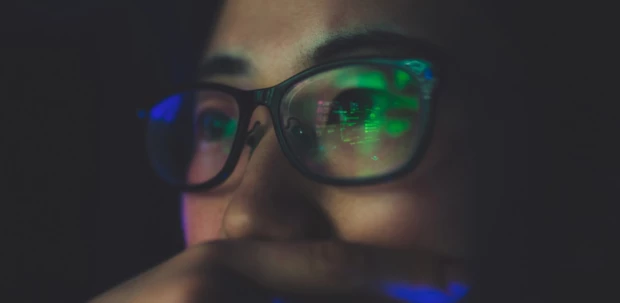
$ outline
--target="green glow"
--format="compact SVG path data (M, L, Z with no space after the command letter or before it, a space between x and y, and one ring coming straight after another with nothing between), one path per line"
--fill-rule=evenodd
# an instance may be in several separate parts
M397 88L397 89L401 90L405 88L410 82L412 78L409 74L402 70L396 70L395 73L395 84Z
M395 99L393 103L393 108L395 109L399 109L410 110L419 111L419 98L416 96L408 97L410 96L404 96L402 97L395 97Z
M387 86L387 82L385 78L385 75L381 72L376 72L374 73L370 73L359 78L359 84L361 87L378 88L386 88Z
M237 127L237 121L233 119L229 119L224 126L224 137L230 138L235 136ZM217 125L220 126L222 125Z
M388 97L392 97L385 94L379 94L373 93L372 95L373 105L372 109L376 111L380 111L385 110L386 106L387 108L389 104L390 103Z
M350 88L358 91L353 95L348 95L341 100L332 100L331 114L339 115L339 123L326 127L319 132L324 136L332 134L339 138L339 144L345 144L354 148L358 154L366 159L379 160L374 158L378 150L382 148L381 139L389 137L396 138L411 130L415 114L420 108L420 98L413 90L405 93L404 89L408 90L411 85L418 85L413 76L404 70L394 69L386 76L385 71L359 68L351 68L333 72L331 79L332 89L336 89L331 94L337 95L338 90L345 92ZM420 70L426 67L425 62L411 61L411 69ZM312 112L316 112L316 103L311 102L315 107Z
M364 88L385 89L387 86L388 82L383 72L379 71L366 71L362 72L354 70L349 70L347 71L340 71L335 77L334 82L336 86L341 88L348 87L360 87Z
M363 143L356 145L359 147L357 147L360 153L365 156L369 156L375 153L376 148L377 146L376 142L370 142L366 141L368 142L361 142Z
M402 135L411 128L411 121L410 121L406 119L391 119L387 121L386 126L386 131L389 136L394 137L398 137Z

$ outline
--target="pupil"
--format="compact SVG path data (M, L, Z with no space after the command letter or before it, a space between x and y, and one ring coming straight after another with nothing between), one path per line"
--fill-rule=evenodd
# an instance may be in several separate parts
M220 140L225 137L230 136L232 120L228 116L221 112L217 111L209 111L202 113L199 122L201 126L199 130L201 138L207 141L211 141Z
M290 133L293 145L296 150L302 150L307 151L311 149L316 146L316 135L313 129L309 127L305 126L296 118L289 118L286 126L286 130Z
M308 127L304 127L300 121L296 118L289 118L287 127L286 128L295 138L301 140L305 140L311 138L313 132Z

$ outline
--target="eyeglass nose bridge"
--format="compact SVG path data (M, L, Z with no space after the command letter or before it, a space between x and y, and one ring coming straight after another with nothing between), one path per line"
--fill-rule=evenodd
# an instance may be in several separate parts
M254 91L252 95L253 95L253 100L256 105L264 105L270 108L271 108L273 103L275 102L274 97L275 88L267 88L266 89L262 89Z

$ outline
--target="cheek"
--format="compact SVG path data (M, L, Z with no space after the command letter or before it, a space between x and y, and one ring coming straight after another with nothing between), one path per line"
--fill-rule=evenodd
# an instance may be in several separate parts
M182 195L182 204L183 224L186 246L190 246L196 244L221 238L220 233L224 214L230 199L231 195L242 179L249 158L250 148L245 148L241 155L236 167L230 178L222 184L206 193L190 193ZM191 168L200 174L199 166Z
M354 198L348 197L333 197L333 203L326 203L325 207L340 238L347 241L366 244L392 247L407 246L414 243L419 234L419 217L420 211L410 195L387 195L383 192L375 197L372 194Z
M226 207L225 199L221 199L206 198L199 195L187 194L182 195L182 221L184 232L186 246L190 246L207 241L211 241L220 238L220 230L221 224Z
M390 184L347 190L333 188L327 191L323 204L332 221L338 236L345 240L360 243L395 247L414 245L450 255L463 256L470 253L472 216L471 211L471 187L474 181L469 171L471 164L471 155L468 151L466 137L462 130L454 130L452 125L458 114L439 116L433 142L423 160L414 172L402 179Z

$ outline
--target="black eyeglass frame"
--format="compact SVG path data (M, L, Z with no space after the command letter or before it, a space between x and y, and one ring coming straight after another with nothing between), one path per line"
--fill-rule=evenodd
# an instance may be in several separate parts
M228 94L236 100L239 111L239 119L235 136L228 159L218 174L208 181L195 185L172 185L183 192L189 192L204 191L215 187L225 182L232 173L237 165L248 138L249 133L248 129L252 114L258 106L266 106L269 110L277 140L285 156L292 166L309 179L318 183L339 186L360 186L377 184L398 178L414 170L423 158L431 141L435 118L435 111L441 76L441 70L437 63L424 57L401 57L395 58L375 56L342 60L322 64L305 70L272 87L253 90L248 91L216 83L196 83L176 89L176 94L194 90L215 90ZM404 164L398 169L388 174L368 178L346 179L330 178L312 172L300 163L291 149L283 132L281 117L281 103L284 97L293 86L314 75L331 70L347 66L362 65L391 65L407 72L412 76L416 77L422 87L430 81L423 76L423 70L419 73L410 68L408 62L423 61L428 64L432 73L432 81L428 95L420 97L421 129L416 150L409 161Z

